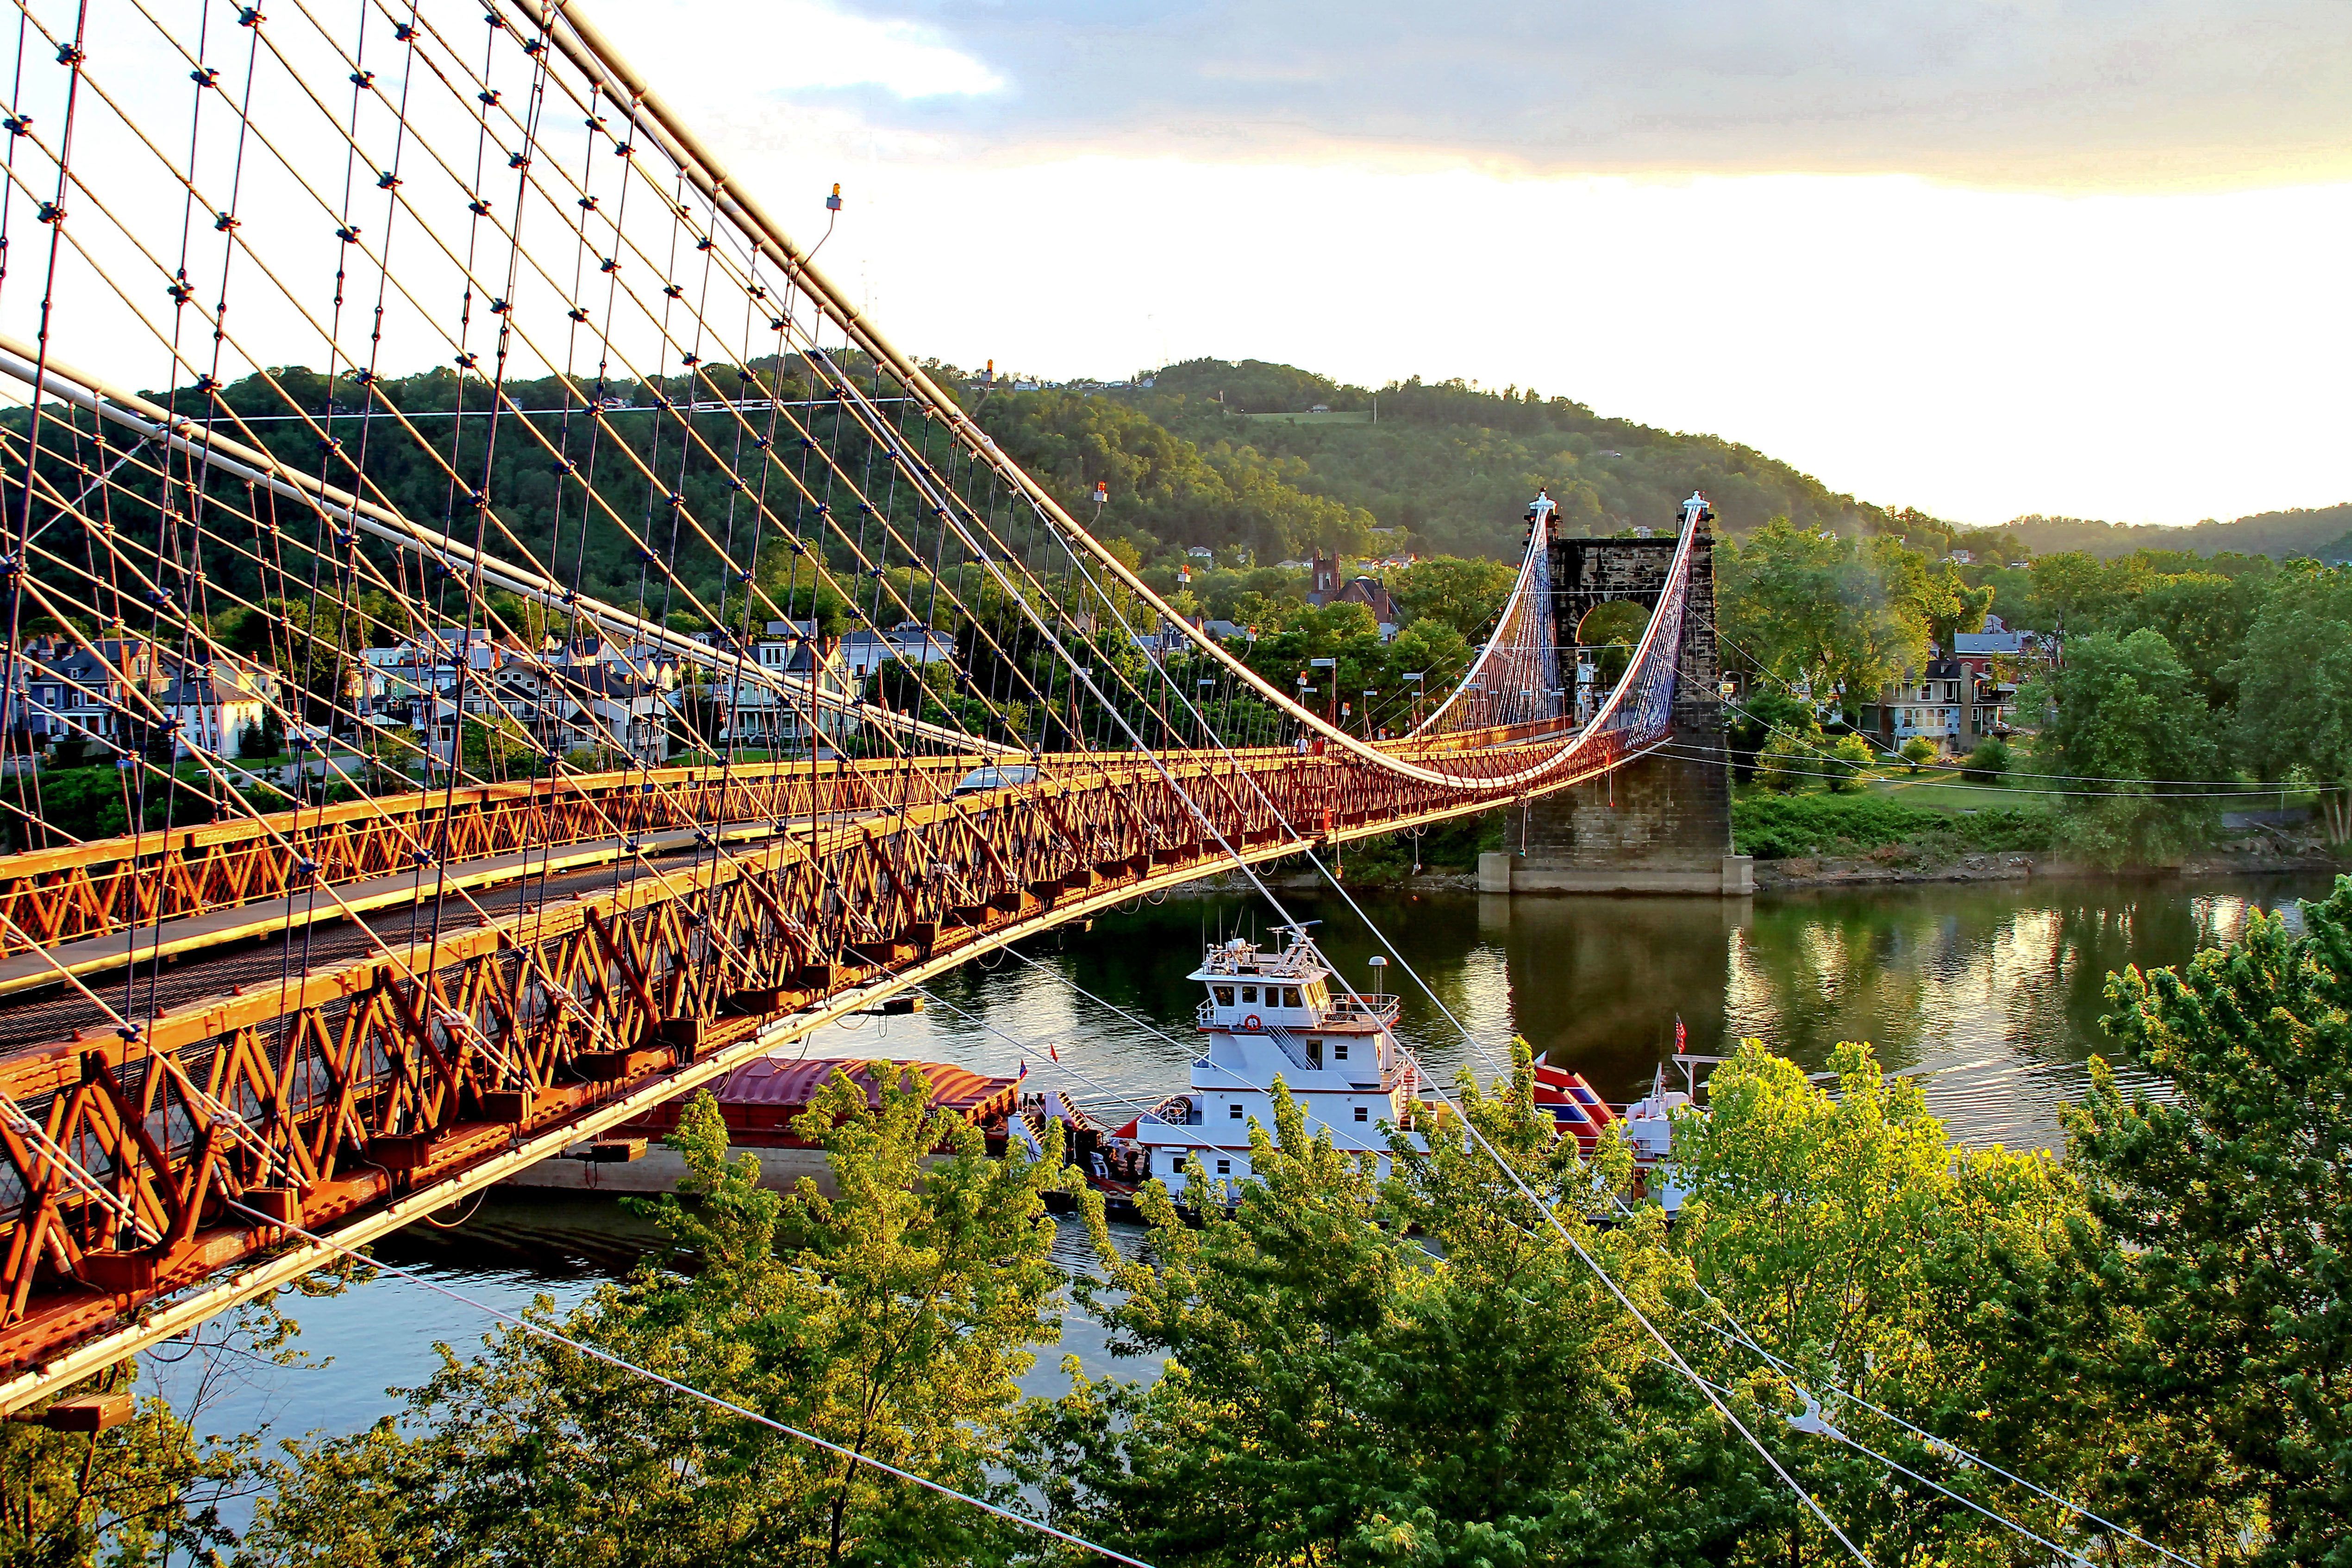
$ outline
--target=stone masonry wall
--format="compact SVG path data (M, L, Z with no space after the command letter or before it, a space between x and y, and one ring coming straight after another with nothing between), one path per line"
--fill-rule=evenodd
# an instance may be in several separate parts
M1732 855L1727 772L1720 758L1654 754L1609 776L1535 801L1524 824L1525 855L1512 832L1507 852L1481 868L1482 885L1499 891L1739 894L1752 890L1752 871L1745 858ZM1675 538L1560 540L1551 546L1556 621L1565 639L1597 603L1623 600L1654 607L1673 559ZM1720 664L1715 632L1711 537L1703 532L1695 550L1681 639L1674 720L1676 747L1721 751L1726 718L1719 696Z

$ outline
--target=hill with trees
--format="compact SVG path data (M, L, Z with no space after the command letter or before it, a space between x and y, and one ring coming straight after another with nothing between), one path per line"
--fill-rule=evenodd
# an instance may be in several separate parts
M1601 416L1583 403L1514 387L1492 391L1461 380L1358 388L1285 364L1198 360L1167 367L1133 383L1004 391L954 373L983 425L1065 498L1086 498L1103 482L1102 531L1134 541L1146 558L1202 545L1217 552L1220 563L1303 557L1316 549L1357 552L1396 549L1490 558L1516 557L1526 501L1545 486L1560 507L1560 526L1572 534L1609 534L1636 525L1666 526L1693 488L1705 490L1727 528L1743 532L1779 514L1805 526L1857 534L1943 526L1862 502L1747 445Z
M2305 555L2335 561L2352 554L2352 501L2328 507L2265 512L2226 521L2207 519L2192 526L2132 525L2037 515L2023 517L1995 529L1962 530L1955 535L1954 542L1987 558L2072 551L2113 559L2145 550L2175 550L2207 556L2232 553L2289 559Z

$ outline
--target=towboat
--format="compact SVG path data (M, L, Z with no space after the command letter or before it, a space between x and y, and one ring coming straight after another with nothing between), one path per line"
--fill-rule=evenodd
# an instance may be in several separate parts
M1399 998L1375 988L1360 992L1347 986L1305 933L1293 928L1278 950L1239 937L1212 945L1188 978L1203 988L1194 1019L1202 1047L1191 1063L1189 1092L1172 1095L1115 1129L1107 1129L1083 1108L1053 1092L1024 1095L1014 1119L1023 1134L1038 1138L1049 1120L1063 1122L1066 1150L1115 1207L1130 1204L1136 1188L1156 1177L1181 1197L1187 1165L1197 1158L1215 1197L1231 1203L1252 1173L1249 1124L1274 1125L1272 1083L1280 1077L1299 1108L1308 1136L1328 1135L1337 1150L1370 1155L1377 1175L1387 1176L1391 1158L1390 1128L1402 1130L1413 1148L1426 1147L1415 1125L1435 1103L1412 1059L1395 1039ZM1589 1156L1621 1116L1580 1073L1539 1062L1535 1071L1536 1108Z

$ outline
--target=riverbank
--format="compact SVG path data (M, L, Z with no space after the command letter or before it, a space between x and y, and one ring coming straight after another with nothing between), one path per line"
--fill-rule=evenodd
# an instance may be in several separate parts
M1753 871L1758 892L1821 887L2126 877L2199 881L2221 877L2352 873L2352 861L2316 852L2297 852L2271 849L2220 851L2192 855L2175 865L2111 867L2074 861L2048 852L1980 853L1927 860L1908 859L1906 845L1858 856L1810 856L1756 862Z

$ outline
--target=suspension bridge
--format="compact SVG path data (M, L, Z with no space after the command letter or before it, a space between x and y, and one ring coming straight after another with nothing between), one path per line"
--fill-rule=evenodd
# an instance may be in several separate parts
M1262 674L1171 605L1003 451L950 389L881 335L579 10L542 0L447 7L380 0L20 0L0 157L0 455L6 640L0 659L0 1406L23 1404L976 955L1202 875L1559 794L1652 755L1713 695L1706 505L1694 497L1672 538L1645 542L1647 625L1614 686L1583 697L1561 659L1561 612L1603 589L1555 581L1563 548L1539 517L1492 635L1427 714L1389 734ZM899 636L924 628L916 680L845 676L839 635ZM59 758L110 765L108 831L68 830ZM257 767L249 736L284 737L291 760Z

